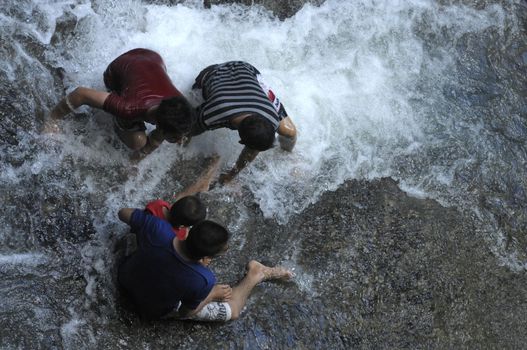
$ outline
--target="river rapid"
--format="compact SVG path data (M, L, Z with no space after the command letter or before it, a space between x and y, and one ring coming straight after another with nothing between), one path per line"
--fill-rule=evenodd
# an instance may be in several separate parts
M526 1L443 1L421 0L397 1L326 1L318 6L308 4L281 20L270 10L258 5L214 4L206 9L201 1L153 2L105 0L22 1L6 0L0 6L0 197L4 203L0 220L0 325L0 346L8 348L147 348L213 346L219 337L228 339L225 347L265 348L301 346L319 348L325 344L301 343L302 330L270 325L296 313L275 313L279 300L311 300L305 310L297 306L305 322L315 328L317 317L309 317L325 290L316 280L341 274L337 287L348 279L365 277L352 264L325 271L324 244L311 251L304 244L312 234L310 227L325 228L332 225L364 246L345 240L339 253L350 262L368 245L357 232L369 231L367 219L361 228L346 220L363 207L353 186L361 186L380 198L383 187L394 196L393 202L408 201L438 214L457 217L444 223L445 227L466 226L460 247L471 241L506 275L524 278L527 267L527 104L524 98L527 78ZM220 154L224 170L234 163L241 148L234 132L222 129L194 138L188 147L166 144L138 164L130 160L131 153L114 137L110 115L86 107L60 124L64 132L53 136L39 134L44 115L65 93L80 85L103 89L102 74L108 63L120 54L137 46L159 51L176 86L196 105L201 97L190 89L195 77L205 66L230 60L245 60L258 68L280 98L298 129L299 137L293 154L276 149L261 154L232 184L203 194L211 217L227 224L233 235L229 253L214 269L223 280L235 282L249 258L267 258L295 269L298 278L290 284L270 286L255 297L242 320L226 325L177 324L143 324L121 304L114 279L126 227L115 216L120 207L140 207L153 198L169 199L197 176L213 154ZM355 316L353 304L345 304L346 317L322 325L330 348L389 345L388 339L376 338L379 342L350 341L348 328L337 324ZM338 309L341 295L327 298L330 310ZM429 216L430 227L443 222L444 217ZM238 343L236 332L252 330ZM269 307L251 314L257 302ZM432 332L433 339L451 339ZM454 343L425 343L440 347ZM423 344L418 339L402 346ZM339 212L328 223L324 217ZM334 191L343 201L330 196Z

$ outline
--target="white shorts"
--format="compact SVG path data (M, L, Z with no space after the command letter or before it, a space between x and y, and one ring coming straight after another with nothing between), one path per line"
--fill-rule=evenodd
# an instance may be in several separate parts
M232 312L229 304L225 302L210 302L203 307L197 314L188 319L199 321L230 321Z
M178 311L181 305L181 303L171 312L162 318L177 318L181 320L208 321L220 321L225 322L231 319L232 312L229 304L225 302L210 302L203 307L198 313L192 316L183 318L178 318Z

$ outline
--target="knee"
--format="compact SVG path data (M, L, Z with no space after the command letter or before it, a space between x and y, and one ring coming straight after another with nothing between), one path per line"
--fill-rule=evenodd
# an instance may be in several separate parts
M240 316L240 310L238 308L234 307L231 304L231 315L230 320L237 320Z
M147 142L147 138L146 134L142 133L144 134L137 134L133 135L130 143L129 146L132 150L139 150L143 148L146 144Z

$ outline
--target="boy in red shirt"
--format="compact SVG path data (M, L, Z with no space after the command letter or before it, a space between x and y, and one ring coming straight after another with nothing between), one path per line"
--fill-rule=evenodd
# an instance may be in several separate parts
M83 105L104 110L114 116L114 128L119 138L130 148L139 152L137 156L143 156L152 152L165 140L172 143L182 143L185 137L190 131L195 120L195 111L178 89L172 83L163 60L158 53L148 49L138 48L122 54L110 63L103 75L105 86L109 91L101 91L81 86L77 88L63 98L51 111L44 125L44 132L57 132L59 129L56 121L75 111L75 109ZM155 129L147 136L145 122L156 125Z
M195 182L180 193L175 196L176 201L172 206L166 201L159 199L149 202L144 209L147 213L169 222L173 228L173 230L179 240L185 240L188 234L190 227L206 218L206 209L203 204L194 194L207 191L209 188L211 180L215 175L218 169L220 158L215 156L208 168Z

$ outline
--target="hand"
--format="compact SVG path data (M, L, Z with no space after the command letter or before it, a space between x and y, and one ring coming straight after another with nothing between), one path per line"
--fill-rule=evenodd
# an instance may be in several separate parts
M72 110L68 104L66 98L68 97L64 97L51 111L49 115L50 118L54 120L63 118L68 114L72 112Z
M58 124L56 120L52 119L48 116L43 124L42 133L51 134L61 133L61 129Z
M292 151L296 143L296 136L294 137L289 137L281 135L279 135L278 138L281 149L290 152Z
M209 190L211 185L212 180L215 176L218 170L220 162L220 156L215 155L212 159L210 164L190 188L194 193L205 192Z
M57 123L57 120L62 119L68 114L72 112L72 110L69 105L67 101L67 97L64 97L50 112L45 121L43 126L42 133L59 133L61 130Z
M278 130L277 131L279 135L279 142L282 149L291 152L294 147L296 143L297 135L297 131L295 126L289 116L288 116L280 121Z
M211 300L213 301L224 302L229 301L232 297L232 289L229 285L223 284L216 284L211 291Z
M183 136L181 140L178 144L184 147L187 147L189 144L192 138L191 136Z
M233 180L234 176L235 175L230 172L226 173L222 173L219 177L217 182L221 185L223 185L227 184Z

